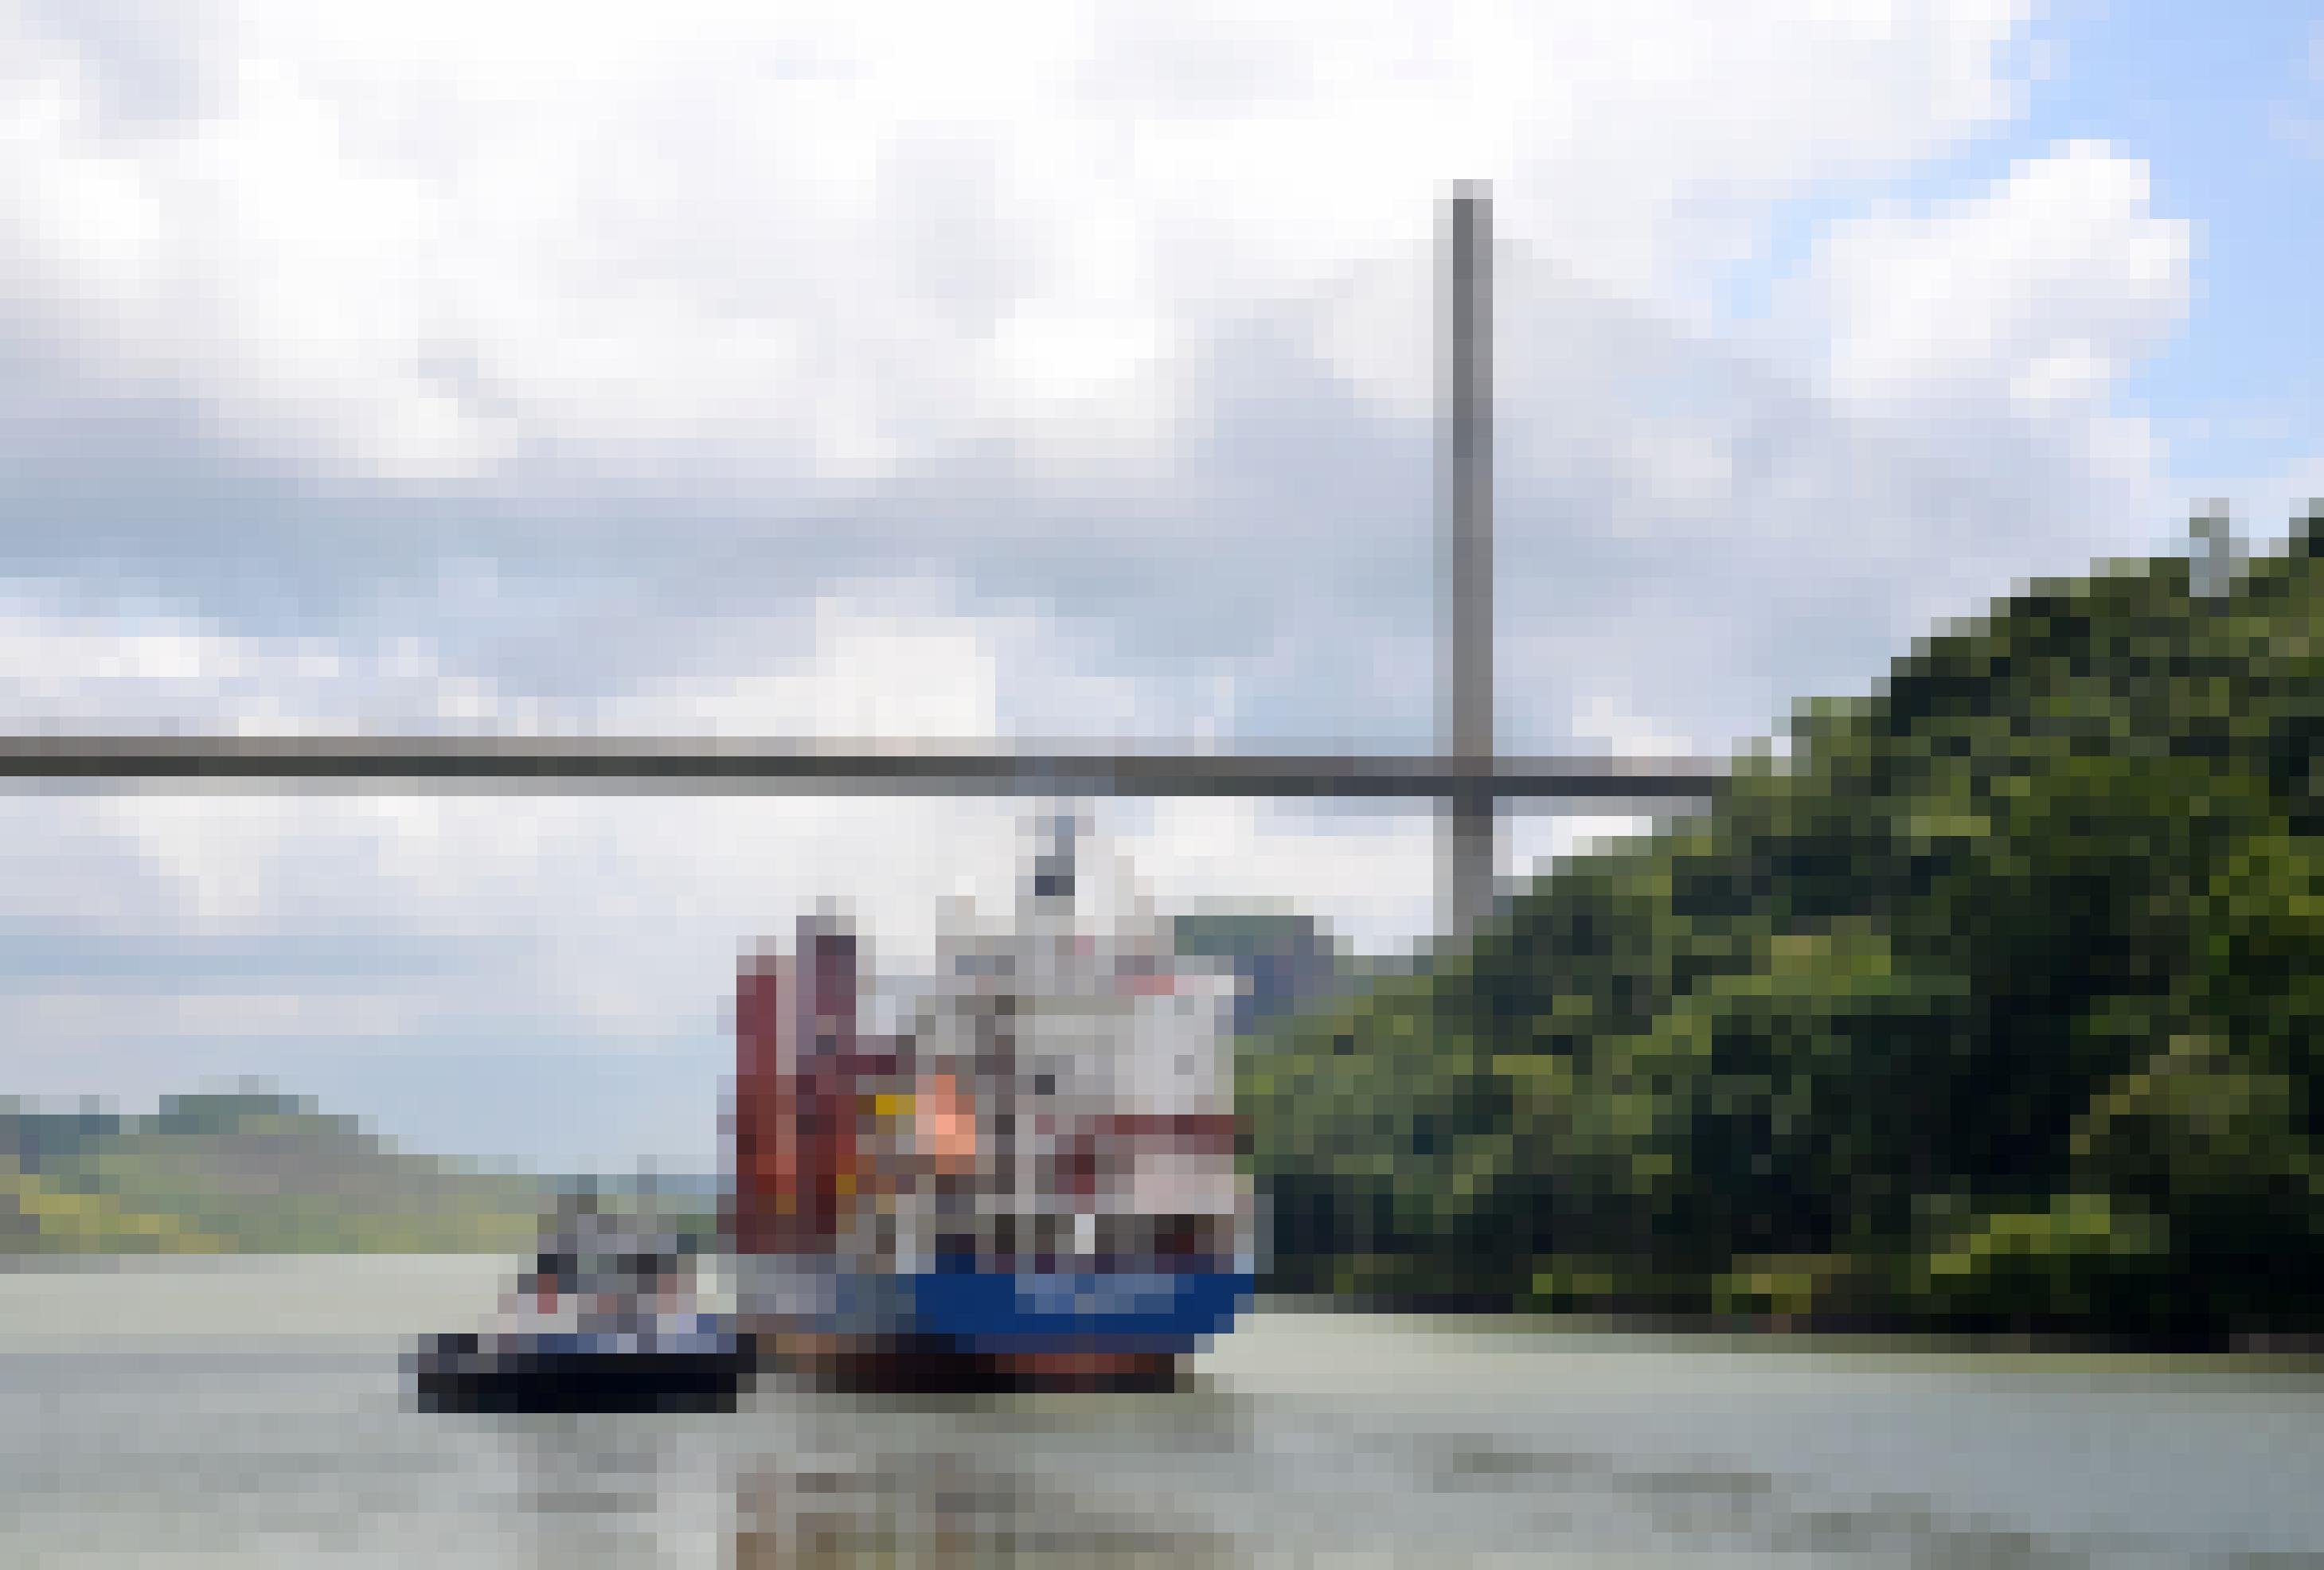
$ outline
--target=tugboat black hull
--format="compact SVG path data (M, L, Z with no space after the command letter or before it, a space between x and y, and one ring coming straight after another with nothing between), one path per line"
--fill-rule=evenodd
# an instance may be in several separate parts
M473 1334L435 1336L410 1359L413 1384L422 1403L437 1409L508 1410L696 1410L730 1407L750 1383L757 1361L749 1341L736 1336L715 1347L602 1349L549 1344L486 1347ZM543 1338L567 1344L573 1337Z

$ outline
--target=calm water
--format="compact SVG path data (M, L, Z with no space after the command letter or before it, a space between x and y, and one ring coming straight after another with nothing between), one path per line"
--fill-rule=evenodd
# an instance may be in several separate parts
M2324 1565L2324 1371L2292 1363L1926 1355L1480 1329L1471 1325L1268 1312L1219 1343L1187 1389L1169 1395L880 1400L769 1387L734 1413L535 1418L429 1415L410 1408L397 1378L402 1337L472 1322L498 1286L491 1261L327 1260L153 1265L119 1271L0 1273L0 1565L371 1563L429 1566L1049 1563L1715 1565Z

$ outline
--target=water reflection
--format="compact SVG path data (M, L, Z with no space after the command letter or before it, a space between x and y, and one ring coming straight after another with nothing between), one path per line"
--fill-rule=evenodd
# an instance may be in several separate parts
M208 1554L218 1564L574 1567L874 1563L1597 1563L2172 1565L2324 1562L2324 1492L2313 1485L2324 1439L2324 1372L2250 1363L2137 1364L1883 1355L1833 1349L1738 1347L1273 1314L1238 1330L1184 1389L1149 1395L882 1398L768 1384L731 1412L530 1416L424 1412L409 1398L392 1344L234 1346L184 1338L124 1349L45 1334L0 1339L0 1565L106 1565Z
M1116 1564L1226 1565L1352 1557L1392 1563L1573 1562L1648 1554L1702 1563L1868 1563L1979 1566L2203 1562L2194 1544L2136 1533L2031 1531L2005 1518L1962 1511L1911 1491L1862 1492L1825 1488L1808 1476L1754 1468L1585 1408L1554 1414L1517 1406L1247 1397L1200 1381L1175 1392L1120 1398L1010 1395L897 1399L772 1383L723 1418L653 1415L503 1421L495 1436L517 1464L497 1516L514 1537L507 1562L543 1566ZM1577 1443L1576 1427L1598 1430L1603 1446Z
M1213 1489L1231 1475L1240 1429L1232 1407L1197 1389L1122 1402L1098 1398L968 1397L909 1400L850 1395L770 1381L733 1413L501 1416L440 1419L469 1426L473 1468L500 1477L485 1511L506 1538L503 1564L600 1567L708 1564L749 1566L899 1562L951 1566L1034 1563L1224 1564L1237 1557L1231 1539L1195 1510L1182 1459L1211 1457Z
M733 1477L732 1564L760 1566L888 1561L951 1565L1037 1563L1218 1564L1232 1557L1227 1538L1187 1507L1187 1492L1170 1464L1179 1453L1231 1454L1238 1427L1232 1408L1200 1390L1124 1399L996 1395L932 1399L869 1399L784 1385L760 1394L760 1420L786 1426L780 1444L754 1443Z
M1161 1522L1154 1502L1126 1501L1109 1508L1011 1468L955 1453L879 1455L840 1465L820 1465L791 1456L770 1457L738 1482L731 1564L756 1567L855 1562L866 1556L945 1565L1011 1565L1039 1561L1177 1564L1225 1563L1230 1547L1216 1536Z
M675 1436L577 1418L521 1427L514 1436L519 1463L506 1520L522 1534L524 1556L540 1566L649 1565L661 1563L660 1541L683 1518L688 1493L711 1494L677 1465Z

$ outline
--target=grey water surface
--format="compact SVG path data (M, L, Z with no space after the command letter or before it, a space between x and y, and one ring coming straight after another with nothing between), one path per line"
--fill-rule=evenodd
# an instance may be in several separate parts
M162 1261L0 1271L0 1565L749 1565L1011 1563L2069 1565L2324 1564L2324 1367L2289 1360L2074 1357L1879 1350L1840 1343L1677 1338L1284 1310L1259 1311L1197 1361L1183 1390L1153 1395L868 1398L769 1382L729 1413L496 1416L424 1412L404 1389L398 1353L422 1332L474 1325L500 1285L498 1261L366 1259Z

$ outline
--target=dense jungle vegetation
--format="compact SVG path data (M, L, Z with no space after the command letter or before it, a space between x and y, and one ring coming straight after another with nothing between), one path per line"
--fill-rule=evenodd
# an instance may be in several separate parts
M1569 861L1511 901L1469 948L1259 1037L1241 1067L1255 1170L1271 1205L1275 1286L1365 1300L2197 1343L2324 1332L2324 517L2311 517L2280 551L2217 576L2201 557L2108 565L2082 580L2040 584L1917 644L1867 699L1803 706L1784 748L1747 756L1716 807L1657 834Z

